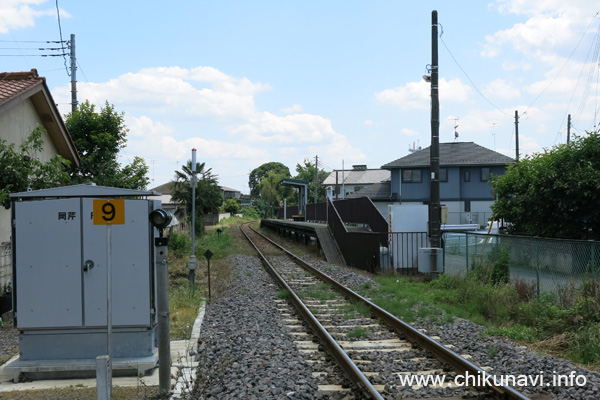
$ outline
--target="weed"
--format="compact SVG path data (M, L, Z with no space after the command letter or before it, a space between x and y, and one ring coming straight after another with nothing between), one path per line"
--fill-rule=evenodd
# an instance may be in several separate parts
M578 363L589 364L596 362L600 359L600 324L594 323L583 327L571 335L569 352L573 360Z
M495 261L493 265L491 276L491 281L493 285L505 284L509 282L510 270L510 258L507 247L502 247L499 256L495 258Z
M534 342L537 338L537 333L535 329L527 326L517 324L505 327L495 328L489 328L485 330L484 334L485 336L489 335L504 336L514 340L528 342Z
M492 345L488 345L486 348L487 353L490 358L494 358L497 356L499 352L498 348Z
M361 327L357 327L347 333L346 336L352 338L362 338L360 337L368 338L371 334L371 333L368 329Z
M523 279L515 278L513 281L513 285L515 288L518 296L521 301L530 302L536 295L537 287L536 282L531 282L529 283Z
M282 289L277 292L277 297L280 299L286 299L290 297L290 292L286 289Z
M302 298L312 298L322 300L330 300L339 296L328 284L323 284L318 285L307 288L298 294Z

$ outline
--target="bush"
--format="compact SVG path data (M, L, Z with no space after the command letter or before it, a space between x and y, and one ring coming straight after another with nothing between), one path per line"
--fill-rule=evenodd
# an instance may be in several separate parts
M491 276L491 281L493 285L506 284L509 282L510 272L510 257L507 248L503 247L500 252L493 265Z
M241 209L241 213L245 218L252 219L260 219L261 217L260 213L255 207L251 206L249 207L245 207Z
M169 237L168 247L169 251L177 257L182 257L191 252L191 241L188 235L183 233L173 232Z

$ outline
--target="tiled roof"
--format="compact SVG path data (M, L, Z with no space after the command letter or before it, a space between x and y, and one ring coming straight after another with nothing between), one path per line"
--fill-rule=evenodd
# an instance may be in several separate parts
M390 171L379 169L369 169L365 170L345 170L342 174L341 170L337 171L338 184L342 185L342 178L344 178L344 184L352 184L356 185L365 184L372 184L381 182L390 179ZM336 171L332 171L323 182L324 185L336 185Z
M0 73L0 105L6 103L35 86L43 83L46 79L38 76L37 70L33 69L28 72L6 72Z
M516 161L509 157L471 142L454 142L450 143L439 143L440 166L501 165L507 165ZM415 152L404 157L386 164L381 167L385 169L413 167L429 167L430 163L430 146L425 149Z

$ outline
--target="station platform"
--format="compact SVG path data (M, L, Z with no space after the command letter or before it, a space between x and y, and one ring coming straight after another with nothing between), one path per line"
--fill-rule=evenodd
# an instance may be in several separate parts
M314 238L325 256L328 262L339 265L347 265L340 249L329 229L328 225L324 223L319 223L298 221L274 219L263 219L261 222L261 227L266 227L277 231L281 235L295 236L296 240L304 239L305 244L308 244L310 238Z

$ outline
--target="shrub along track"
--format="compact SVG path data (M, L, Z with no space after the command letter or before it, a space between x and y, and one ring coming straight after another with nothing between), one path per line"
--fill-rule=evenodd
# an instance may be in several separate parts
M406 324L354 292L344 287L248 226L241 226L242 231L261 256L263 264L283 289L299 314L309 323L312 333L317 337L320 344L314 343L313 338L305 332L295 332L297 347L315 360L319 360L318 351L325 349L332 355L347 377L362 392L362 396L378 399L388 398L439 397L457 396L465 398L482 396L511 399L527 399L523 395L506 386L489 384L495 381L489 374L428 336ZM340 384L341 377L337 374L330 375L330 368L315 361L313 374L321 374L320 391L334 391L346 390L347 382ZM468 387L457 387L449 383L455 375L468 373L473 376L487 377L487 385L481 385L479 393ZM446 383L442 386L431 385L424 387L406 385L402 378L420 374L438 376L445 375ZM290 317L291 329L297 329L298 323ZM286 255L274 256L274 246Z

